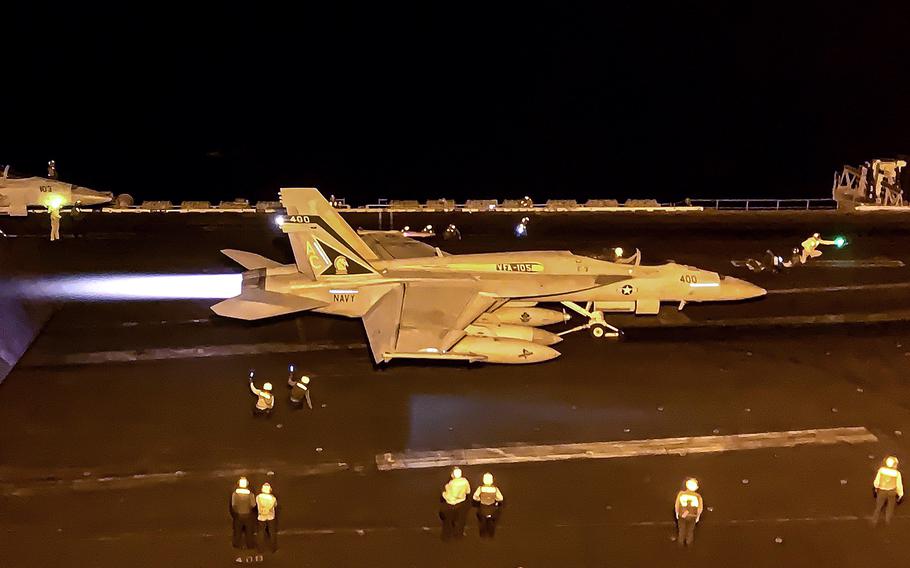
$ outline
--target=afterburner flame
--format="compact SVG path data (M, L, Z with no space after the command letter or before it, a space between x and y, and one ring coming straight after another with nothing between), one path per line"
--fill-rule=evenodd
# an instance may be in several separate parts
M15 294L26 298L37 299L95 301L120 300L215 299L225 299L240 295L242 274L225 274L165 275L149 274L147 275L90 275L29 280L15 283Z

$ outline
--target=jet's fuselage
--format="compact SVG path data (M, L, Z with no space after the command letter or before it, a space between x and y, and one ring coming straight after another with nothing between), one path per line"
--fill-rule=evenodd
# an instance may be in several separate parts
M378 274L327 276L313 281L301 276L294 265L265 269L263 281L257 285L268 291L298 295L323 301L327 305L313 311L360 318L390 287L402 283L428 281L443 279L455 286L473 286L489 296L543 302L604 302L608 312L610 303L727 301L757 297L766 293L763 289L738 279L720 276L716 273L674 263L655 266L637 266L600 260L573 254L567 251L542 251L438 256L373 262ZM624 308L616 303L617 311L635 311Z

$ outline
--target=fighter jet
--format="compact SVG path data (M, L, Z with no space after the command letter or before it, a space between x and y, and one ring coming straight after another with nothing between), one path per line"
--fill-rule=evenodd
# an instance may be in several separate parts
M221 251L248 270L243 274L241 294L212 306L217 315L245 320L254 320L307 311L362 319L374 362L379 364L400 358L520 364L547 361L560 355L552 346L563 338L540 327L568 320L563 312L537 307L537 303L560 303L588 320L576 329L588 329L596 339L619 334L619 330L605 322L604 311L621 311L656 315L662 302L678 302L680 309L688 302L740 300L762 296L766 291L747 282L674 262L654 267L598 260L564 251L544 251L449 255L435 249L436 254L401 259L379 254L364 242L315 188L281 189L280 198L288 213L281 228L289 237L296 264L284 265L253 253L234 250Z
M0 176L0 214L4 213L13 216L27 216L27 207L72 206L78 202L82 205L89 206L107 203L113 199L113 194L106 192L100 192L51 179L38 177L16 178L9 178L9 166L6 166Z

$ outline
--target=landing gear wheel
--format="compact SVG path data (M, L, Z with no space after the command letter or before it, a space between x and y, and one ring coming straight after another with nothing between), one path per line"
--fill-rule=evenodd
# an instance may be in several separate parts
M599 324L592 324L589 331L592 337L596 339L603 339L606 335L607 328L603 325Z

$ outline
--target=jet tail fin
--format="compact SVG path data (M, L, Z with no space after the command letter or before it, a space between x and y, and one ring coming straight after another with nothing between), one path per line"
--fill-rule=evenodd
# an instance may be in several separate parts
M376 254L342 218L335 208L314 188L281 188L280 199L287 211L282 229L289 237L299 271L315 279L329 277L377 274L371 263L379 260Z
M225 249L220 251L228 257L248 270L256 270L266 268L273 268L283 266L277 262L257 254L233 249Z

